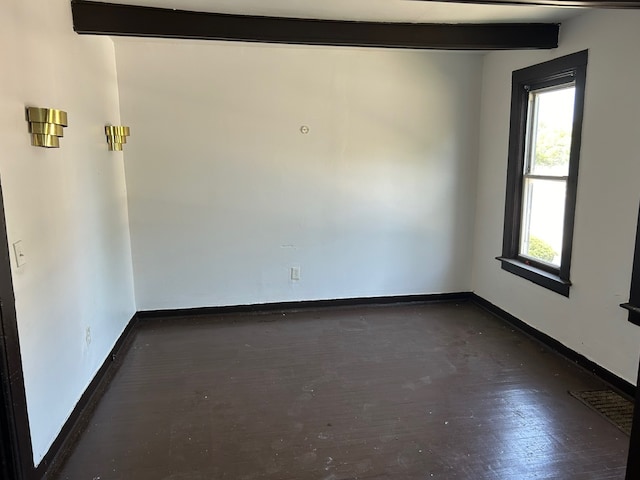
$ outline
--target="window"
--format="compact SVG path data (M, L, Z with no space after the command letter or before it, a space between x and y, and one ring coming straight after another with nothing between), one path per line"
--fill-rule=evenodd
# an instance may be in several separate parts
M569 279L583 108L588 53L587 50L513 72L505 218L502 256L498 257L503 269L568 297L571 283Z

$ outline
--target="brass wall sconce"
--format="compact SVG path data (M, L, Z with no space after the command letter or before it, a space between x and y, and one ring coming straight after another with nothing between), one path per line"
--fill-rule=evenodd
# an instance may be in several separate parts
M63 127L68 126L67 112L61 110L33 107L27 107L27 120L29 123L29 131L31 135L31 145L48 148L59 148L59 138L63 136Z
M109 151L123 151L123 146L127 141L127 137L130 136L130 128L126 126L116 126L107 125L105 128L105 133L106 133Z

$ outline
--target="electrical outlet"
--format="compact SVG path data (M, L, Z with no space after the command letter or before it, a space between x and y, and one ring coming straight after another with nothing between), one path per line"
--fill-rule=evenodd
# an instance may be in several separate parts
M87 328L86 326L85 336L85 340L88 347L91 343L92 338L91 337L91 327L89 326Z
M295 266L290 268L290 279L293 281L299 281L300 279L300 268L299 266Z
M16 265L18 268L23 266L26 262L26 255L25 255L23 246L22 241L18 241L13 244L15 258L16 262Z

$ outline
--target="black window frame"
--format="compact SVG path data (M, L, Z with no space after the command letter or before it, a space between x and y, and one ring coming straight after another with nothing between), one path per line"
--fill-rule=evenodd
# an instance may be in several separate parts
M505 209L502 255L496 258L501 261L502 269L524 278L538 285L568 297L571 284L570 271L578 176L584 106L588 49L535 65L514 71L512 75L511 109ZM522 217L524 172L529 98L530 92L569 84L575 84L574 114L568 177L566 181L566 191L561 259L561 265L557 267L519 254Z
M628 318L629 322L634 324L640 326L640 211L639 209L636 238L630 291L629 302L619 305L629 311Z

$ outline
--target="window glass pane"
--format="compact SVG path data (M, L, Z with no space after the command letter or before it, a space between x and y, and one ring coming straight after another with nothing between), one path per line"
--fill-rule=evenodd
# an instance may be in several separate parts
M534 179L526 178L523 188L523 201L522 224L520 240L520 254L559 267L561 263L566 185L564 181Z
M573 122L575 86L565 87L539 91L530 94L531 107L529 121L529 136L528 140L529 150L528 155L529 173L539 175L567 176L569 169L569 160Z

